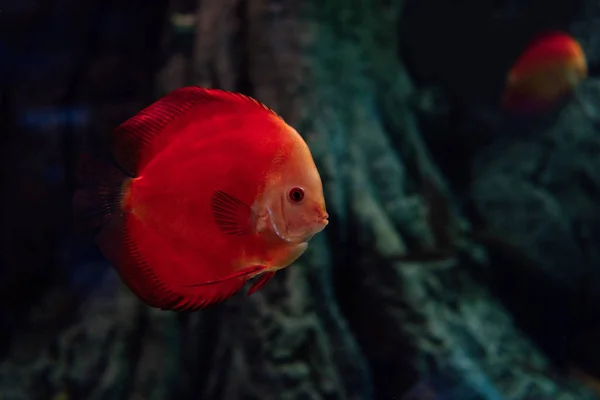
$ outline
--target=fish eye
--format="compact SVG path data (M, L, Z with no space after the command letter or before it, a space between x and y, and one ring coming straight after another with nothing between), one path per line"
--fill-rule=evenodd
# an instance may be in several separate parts
M295 187L290 190L288 194L288 198L294 203L298 203L303 200L304 196L304 190L299 187Z

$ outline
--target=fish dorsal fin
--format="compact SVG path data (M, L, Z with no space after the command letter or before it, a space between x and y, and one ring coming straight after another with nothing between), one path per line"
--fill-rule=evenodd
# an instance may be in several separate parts
M258 101L248 96L218 89L209 89L196 86L178 88L142 110L137 114L120 125L115 129L113 138L114 142L113 149L116 160L124 171L134 177L138 175L138 171L144 166L139 163L147 163L163 146L155 146L157 139L167 139L164 144L169 140L163 136L176 134L168 129L171 124L181 118L188 118L193 117L195 121L213 117L219 113L260 112L266 112L280 118L274 111Z

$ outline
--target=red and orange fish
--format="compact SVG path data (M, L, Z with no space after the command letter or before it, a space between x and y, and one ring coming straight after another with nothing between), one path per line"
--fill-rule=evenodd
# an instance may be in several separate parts
M542 35L532 41L509 71L502 99L502 106L509 111L522 112L536 112L548 109L574 90L588 75L587 64L585 54L577 40L565 33L559 32L555 32Z
M328 220L321 179L308 146L299 134L273 111L251 97L214 89L187 87L176 90L144 109L115 129L113 152L118 168L88 162L88 187L75 193L76 209L97 215L92 223L102 226L96 240L103 254L113 263L121 278L136 295L150 306L170 310L195 310L226 299L242 288L247 280L258 277L248 294L253 293L271 279L277 271L293 263L306 249L311 238L326 227Z

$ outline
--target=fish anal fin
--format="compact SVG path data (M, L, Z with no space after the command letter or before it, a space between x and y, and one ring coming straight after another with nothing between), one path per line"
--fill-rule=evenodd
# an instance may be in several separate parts
M139 164L145 152L150 151L159 152L162 146L154 147L158 138L169 132L167 128L176 120L188 115L190 111L194 108L194 119L212 118L216 114L220 112L260 111L268 113L280 118L274 111L249 96L217 89L211 89L194 86L189 86L174 90L165 96L143 109L137 114L120 125L115 130L113 136L113 149L116 160L125 171L133 176L137 176L139 169L144 166ZM155 154L148 154L149 160ZM170 141L164 140L164 145ZM176 133L171 131L168 135Z
M208 286L204 286L201 293L183 298L175 305L169 309L173 311L197 311L218 304L231 297L241 289L245 284L246 280L240 279L238 280L231 280L226 282L222 282Z
M198 287L207 286L224 283L225 282L235 280L246 277L248 279L257 274L267 269L269 267L265 266L257 265L259 266L253 266L237 271L222 278L217 279L208 281L201 282L193 284L184 285L182 286L189 287Z
M187 287L194 287L198 292L189 296L189 299L183 300L171 309L175 311L193 311L202 309L219 304L233 296L237 292L242 289L248 279L254 275L267 268L262 266L254 266L237 272L220 279L203 282L198 284L184 285ZM269 275L269 272L264 273Z
M244 235L253 233L253 228L252 224L253 216L252 208L237 198L221 190L217 190L213 195L211 199L211 207L214 219L219 229L224 233L230 235Z
M255 282L254 282L252 287L248 290L247 295L248 296L249 296L261 288L274 277L275 273L275 271L268 271L263 273L258 277L257 277Z

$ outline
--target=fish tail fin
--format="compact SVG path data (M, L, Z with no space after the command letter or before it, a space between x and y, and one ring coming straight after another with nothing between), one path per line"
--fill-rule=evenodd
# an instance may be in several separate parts
M129 177L120 170L110 163L88 155L83 155L80 160L78 171L79 187L76 191L73 200L73 221L76 228L81 231L97 228L107 223L113 216L121 211L121 201L126 190L125 183L129 181Z

